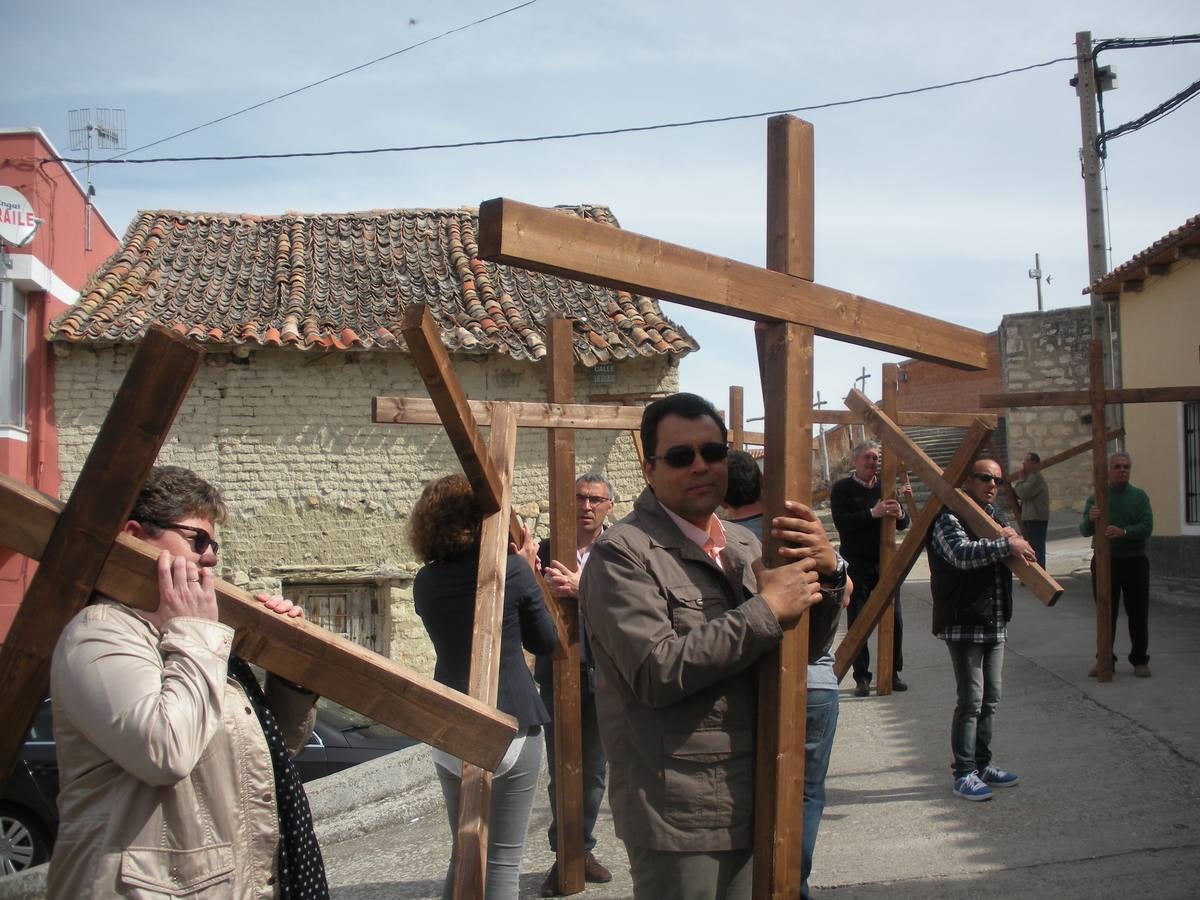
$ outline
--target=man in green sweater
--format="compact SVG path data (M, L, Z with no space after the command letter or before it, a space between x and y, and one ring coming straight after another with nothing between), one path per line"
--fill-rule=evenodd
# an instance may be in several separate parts
M1129 660L1137 677L1150 678L1148 648L1149 564L1145 543L1152 533L1153 519L1149 497L1144 491L1130 484L1132 461L1128 453L1116 452L1110 456L1108 463L1108 502L1109 524L1105 531L1110 540L1111 576L1112 637L1114 641L1120 598L1124 598L1131 644ZM1087 500L1079 531L1085 536L1094 536L1096 522L1100 518L1093 494ZM1092 565L1093 593L1095 597L1095 560L1093 556ZM1093 665L1088 677L1097 677L1097 665Z

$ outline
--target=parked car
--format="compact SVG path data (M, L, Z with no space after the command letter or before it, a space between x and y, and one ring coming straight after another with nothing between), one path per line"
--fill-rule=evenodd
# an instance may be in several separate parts
M56 803L58 780L50 700L45 700L22 747L21 757L0 793L0 873L10 874L46 861L52 849L58 822ZM412 745L417 742L399 732L325 698L319 698L313 734L294 761L302 781L310 781Z

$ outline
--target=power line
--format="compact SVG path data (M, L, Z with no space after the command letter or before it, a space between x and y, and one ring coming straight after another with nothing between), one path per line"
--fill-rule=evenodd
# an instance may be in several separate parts
M522 137L376 148L297 152L130 159L114 158L102 160L92 160L92 164L149 164L173 162L214 162L370 155L378 154L482 147L563 140L655 131L762 118L783 114L815 111L913 95L995 79L1065 62L1075 62L1075 56L1067 56L987 74L916 88L791 108L664 123ZM77 163L85 160L62 157L39 158L39 162Z
M156 160L127 160L122 157L153 147L236 117L319 86L455 34L530 6L539 0L527 0L519 4L464 24L365 62L327 76L302 86L152 142L124 152L108 159L91 161L92 165L119 162L151 162ZM87 161L71 159L54 159L50 161L77 163Z

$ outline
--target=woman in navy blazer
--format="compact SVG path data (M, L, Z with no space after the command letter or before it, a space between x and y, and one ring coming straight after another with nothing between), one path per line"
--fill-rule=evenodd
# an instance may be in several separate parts
M493 777L490 812L486 899L517 898L520 862L543 753L541 726L550 720L522 654L522 647L534 654L552 653L558 644L556 628L544 605L541 590L525 558L513 553L507 560L500 654L497 708L516 717L519 730ZM482 513L466 477L452 474L427 484L411 514L411 545L424 564L412 585L416 609L436 650L435 680L449 687L466 693L471 658ZM462 760L434 749L435 768L441 783L452 834L456 832ZM444 880L443 899L452 896L452 862Z

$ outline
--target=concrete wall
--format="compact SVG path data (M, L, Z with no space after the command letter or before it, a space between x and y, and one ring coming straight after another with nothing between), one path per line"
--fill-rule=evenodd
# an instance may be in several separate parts
M1086 389L1091 322L1089 308L1085 306L1039 312L1022 313L1004 316L999 331L1003 391L1041 391ZM1090 426L1080 419L1089 410L1085 407L1014 408L1007 413L1008 455L1014 468L1028 451L1036 451L1044 458L1091 439ZM1050 489L1052 520L1065 525L1070 523L1070 514L1081 513L1086 497L1091 494L1091 459L1089 454L1083 454L1044 471Z
M1125 387L1150 387L1200 384L1200 261L1180 260L1166 276L1147 279L1143 293L1123 293L1120 299L1123 379ZM1155 536L1151 543L1151 555L1157 572L1200 575L1200 522L1187 523L1184 502L1183 403L1163 404L1127 404L1124 408L1128 436L1126 444L1134 459L1133 482L1149 493L1155 516Z
M358 582L377 586L388 656L431 674L434 655L411 605L411 579L418 567L407 542L408 513L426 481L461 469L441 427L374 425L370 420L373 395L427 395L406 353L336 353L323 356L262 348L240 363L219 349L209 353L160 456L160 463L190 466L223 489L232 515L221 530L221 576L245 588L276 590L293 583ZM131 347L92 349L77 347L57 365L56 396L64 497L69 493L132 356ZM544 365L515 362L507 357L459 356L453 359L467 395L473 399L544 399ZM602 470L614 481L619 497L613 516L626 515L643 484L632 439L627 432L577 432L577 466L580 471ZM513 506L544 535L548 527L546 439L543 429L522 429L518 437ZM678 369L657 358L617 364L617 383L603 388L608 393L631 393L677 389ZM585 399L592 389L590 370L577 366L576 396Z

